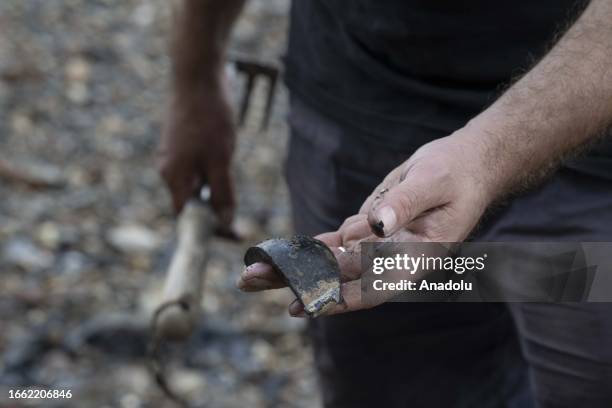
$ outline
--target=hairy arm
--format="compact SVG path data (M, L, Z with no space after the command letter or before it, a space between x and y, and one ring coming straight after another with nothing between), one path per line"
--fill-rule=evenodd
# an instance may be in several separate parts
M487 183L492 189L491 194L495 198L537 182L564 158L605 133L612 123L612 0L593 0L582 14L544 58L508 90L491 106L455 135L471 140L471 145L482 147L482 156L487 159Z

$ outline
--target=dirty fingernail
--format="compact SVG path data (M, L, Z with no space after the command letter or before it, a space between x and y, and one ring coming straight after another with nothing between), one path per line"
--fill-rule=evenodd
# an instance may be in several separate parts
M302 303L297 299L296 299L290 304L289 308L289 312L291 316L296 317L305 317L306 315L304 311Z
M379 220L378 223L373 226L374 231L378 236L383 237L389 234L389 232L394 230L396 226L397 221L397 217L394 210L391 206L384 206L376 211L376 218Z
M259 276L266 271L267 266L265 264L261 263L255 263L248 266L244 269L242 274L241 277L242 280L249 280Z

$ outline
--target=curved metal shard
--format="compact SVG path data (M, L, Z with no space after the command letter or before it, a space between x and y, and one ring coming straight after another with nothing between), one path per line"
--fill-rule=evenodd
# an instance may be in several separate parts
M310 237L298 235L288 239L278 238L264 241L248 249L244 259L246 266L259 262L267 263L273 267L276 272L283 276L289 286L296 296L303 303L305 312L310 316L315 317L321 314L332 302L338 304L342 302L340 287L340 269L334 254L323 242Z

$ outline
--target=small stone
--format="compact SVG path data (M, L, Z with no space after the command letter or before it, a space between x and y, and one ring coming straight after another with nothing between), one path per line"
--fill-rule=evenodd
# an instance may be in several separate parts
M23 135L31 133L33 128L33 123L29 116L22 113L14 113L10 118L10 122L12 130L16 133Z
M140 253L136 253L130 257L129 263L131 267L135 270L142 270L144 271L152 269L152 260L150 256L146 253Z
M119 250L126 253L133 252L148 252L156 250L161 245L161 240L155 231L143 226L133 224L135 225L122 225L113 229L108 233L107 238L108 242L114 247Z
M41 224L36 232L36 236L39 242L44 246L49 249L53 249L57 248L60 240L60 232L58 227L56 223L50 222L45 222Z
M116 375L118 383L135 392L141 395L145 393L151 384L151 378L149 372L144 365L130 365L126 367L119 369Z
M46 383L54 383L68 376L71 370L71 362L66 354L58 350L50 350L40 362L40 368L36 374L36 379Z
M113 134L117 134L121 132L124 128L125 124L121 116L117 115L113 115L103 118L100 124L102 130L106 133Z
M192 395L203 391L206 386L206 378L200 371L189 369L181 369L172 373L171 381L172 379L173 388L182 395Z
M84 104L88 101L89 97L89 91L87 87L84 83L80 82L74 82L68 85L66 95L69 100L74 103L80 105Z
M64 274L75 275L80 273L87 267L89 263L89 259L83 254L77 251L68 251L63 253L59 259L58 264L56 268L59 272Z
M52 266L54 262L54 258L51 253L38 247L30 240L23 238L17 238L11 240L4 246L3 253L4 260L9 263L27 270L38 269L46 269Z
M273 359L274 354L271 345L267 341L263 340L256 340L253 345L251 350L253 357L257 362L263 366L270 367L270 363Z
M62 169L59 167L47 162L30 162L24 164L22 167L28 178L37 184L50 188L60 188L65 184L65 180Z
M65 69L65 74L68 81L73 82L85 82L89 79L91 75L91 71L90 64L84 59L80 57L72 57L67 63Z

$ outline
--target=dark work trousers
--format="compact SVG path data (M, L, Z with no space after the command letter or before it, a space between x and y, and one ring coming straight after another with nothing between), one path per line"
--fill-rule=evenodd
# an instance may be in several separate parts
M492 407L522 408L541 407L612 408L612 303L577 304L427 303L388 303L369 310L311 320L310 329L325 407L487 408ZM286 171L293 209L294 224L297 232L312 235L337 229L345 218L356 213L362 203L387 173L407 159L411 152L401 152L374 146L323 114L293 98L290 116L291 136ZM536 191L517 199L485 223L476 239L491 241L612 241L612 183L603 179L591 178L570 170L561 170L556 176Z

